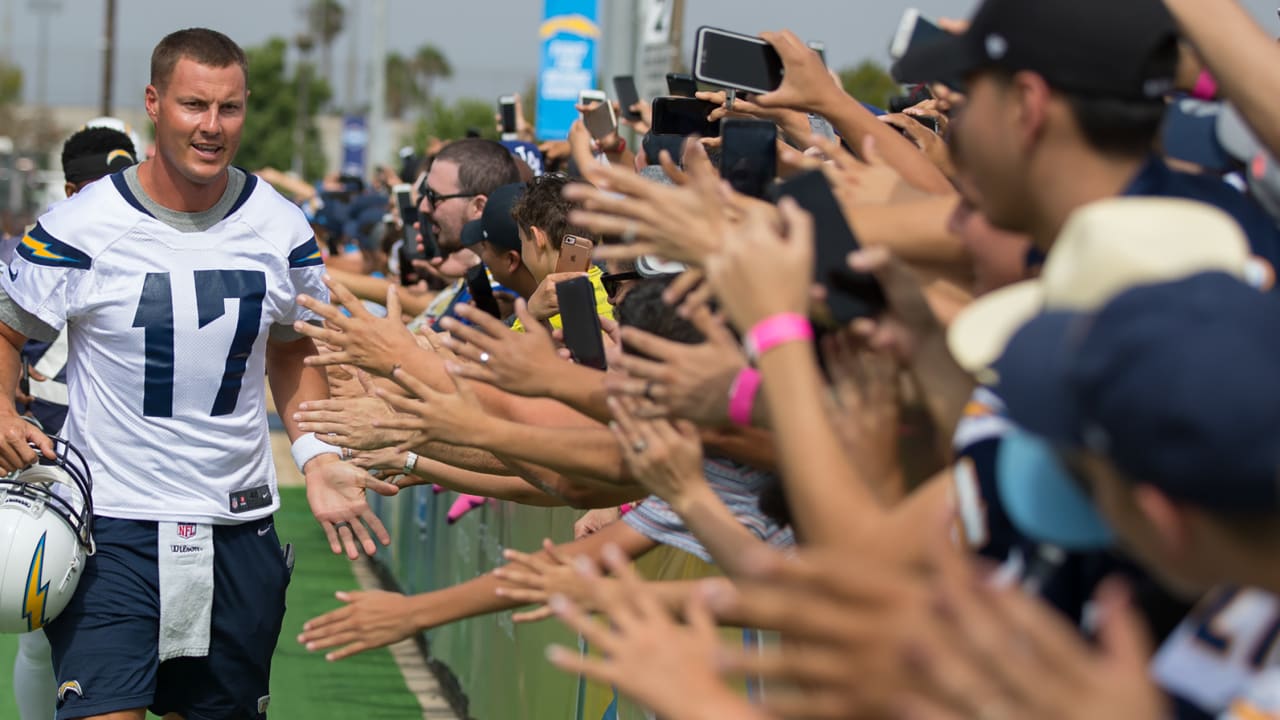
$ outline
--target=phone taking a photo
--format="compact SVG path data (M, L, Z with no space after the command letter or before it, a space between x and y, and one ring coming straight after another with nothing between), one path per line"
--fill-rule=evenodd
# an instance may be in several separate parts
M592 103L607 103L607 94L601 90L589 89L579 91L578 102L579 105L588 105Z
M618 125L613 104L606 100L583 114L583 121L589 133L594 140L599 141L616 132Z
M411 185L402 183L394 186L392 190L401 219L401 241L398 252L398 259L400 266L400 281L403 286L413 286L421 279L413 265L413 261L426 259L425 254L419 249L418 232L414 225L419 219L419 213L412 200Z
M501 132L506 140L508 135L514 137L517 132L517 124L515 98L513 95L501 96L498 102L499 106L501 123Z
M630 108L639 103L640 99L634 77L630 75L621 75L613 77L613 82L620 109L623 117L630 121L638 121L642 119L641 113Z
M722 149L720 168L721 175L735 191L755 198L764 198L777 173L777 126L770 121L736 118L728 118L723 121L721 129Z
M465 281L474 306L484 312L495 318L502 319L500 308L490 282L486 266L482 262L468 269L465 276Z
M883 290L873 275L855 272L847 266L848 254L860 248L860 244L844 216L841 208L822 170L814 170L795 176L776 187L775 198L791 197L805 210L812 215L815 237L815 280L826 288L826 303L831 318L819 318L842 327L858 317L871 317L881 314L887 305Z
M720 106L710 102L693 98L667 97L654 99L652 106L652 120L651 133L657 135L677 135L682 136L697 135L701 137L716 137L720 136L721 120L707 121L708 115Z
M601 326L596 310L594 289L588 277L577 277L557 284L556 289L565 345L570 350L573 360L582 365L602 370L606 369L607 365Z
M579 272L587 272L590 266L594 243L589 239L574 235L566 235L563 239L554 273Z
M697 91L697 85L693 76L681 73L667 73L666 80L669 96L676 97L694 98Z
M693 76L699 81L726 88L762 94L775 90L782 84L783 64L776 50L761 38L709 27L701 27L697 32L694 54Z
M901 59L911 48L930 43L947 35L946 31L934 23L923 17L917 8L908 8L903 15L890 47L890 55L895 61ZM923 79L903 79L904 83L923 82Z

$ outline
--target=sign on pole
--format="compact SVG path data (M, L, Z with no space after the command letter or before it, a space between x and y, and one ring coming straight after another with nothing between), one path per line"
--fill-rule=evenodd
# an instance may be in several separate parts
M597 12L597 0L545 0L544 20L539 31L542 46L540 70L538 80L538 95L536 135L542 140L566 139L572 122L579 116L575 107L580 90L596 88L596 45L601 36Z

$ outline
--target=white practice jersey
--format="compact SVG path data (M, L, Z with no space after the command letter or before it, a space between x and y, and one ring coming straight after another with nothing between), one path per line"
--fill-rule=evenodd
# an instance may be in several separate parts
M1257 720L1280 717L1280 683L1275 673L1280 656L1280 598L1259 589L1225 587L1210 593L1164 642L1152 661L1152 674L1161 686L1198 706L1207 713L1229 720Z
M320 250L301 211L251 174L227 213L204 232L182 232L155 218L131 191L120 173L53 207L22 240L0 285L15 303L55 329L67 328L69 411L62 435L86 455L92 472L95 513L116 518L236 524L263 517L279 507L265 409L265 349L272 327L313 318L294 301L300 292L326 299Z

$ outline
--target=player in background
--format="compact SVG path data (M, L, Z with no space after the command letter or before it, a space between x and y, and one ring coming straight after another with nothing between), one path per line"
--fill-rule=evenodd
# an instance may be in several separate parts
M65 328L52 343L29 340L22 350L24 386L20 386L17 401L20 410L37 420L48 434L59 434L66 412L65 364L67 343ZM68 198L102 177L122 170L136 163L136 149L130 136L108 127L85 127L75 133L64 143L61 162L65 180L64 190ZM21 720L49 720L55 716L56 685L48 641L42 629L19 636L18 650L14 663L14 693ZM0 249L0 254L7 265L14 252L17 238Z
M19 350L28 337L49 340L68 327L68 413L62 436L85 453L94 478L96 554L90 557L71 603L57 618L31 618L49 637L57 680L58 719L142 720L147 709L168 719L208 717L266 718L270 662L279 632L292 559L276 537L271 517L279 503L265 417L265 379L269 380L307 484L307 497L335 552L376 551L369 529L385 544L388 534L366 504L365 487L393 495L396 489L341 461L337 449L299 431L290 418L301 402L327 396L324 374L303 363L316 349L294 327L313 318L294 303L298 293L325 296L319 248L302 213L272 188L230 165L240 142L248 97L247 61L239 45L216 31L190 28L167 35L154 50L145 107L155 127L156 157L90 187L52 208L20 242L8 270L0 280L0 436L0 471L11 471L53 454L50 440L11 406L20 370Z

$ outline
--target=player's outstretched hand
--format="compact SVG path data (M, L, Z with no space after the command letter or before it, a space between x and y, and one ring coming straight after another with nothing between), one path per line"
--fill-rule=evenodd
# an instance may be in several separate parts
M332 550L336 555L345 551L349 558L357 560L361 546L367 555L374 555L377 547L369 533L370 529L383 545L389 545L392 539L380 520L367 503L365 491L372 490L386 496L396 495L399 490L397 486L372 477L368 472L330 456L314 459L305 466L307 496L312 512L323 528Z
M55 458L52 440L35 425L13 412L0 413L0 473L7 474L30 466L38 460L37 451L49 459Z
M388 375L393 367L409 354L420 350L414 337L401 321L401 309L396 286L388 286L386 318L375 318L345 286L326 275L324 279L334 298L351 316L344 315L338 307L306 295L300 295L296 301L325 320L326 328L299 321L294 326L297 331L335 349L306 358L307 365L320 366L347 364L358 366L378 375Z
M336 592L336 598L347 605L306 622L297 640L310 651L340 648L326 654L326 661L337 661L368 650L386 646L409 637L418 629L412 621L412 599L400 593L381 591Z

